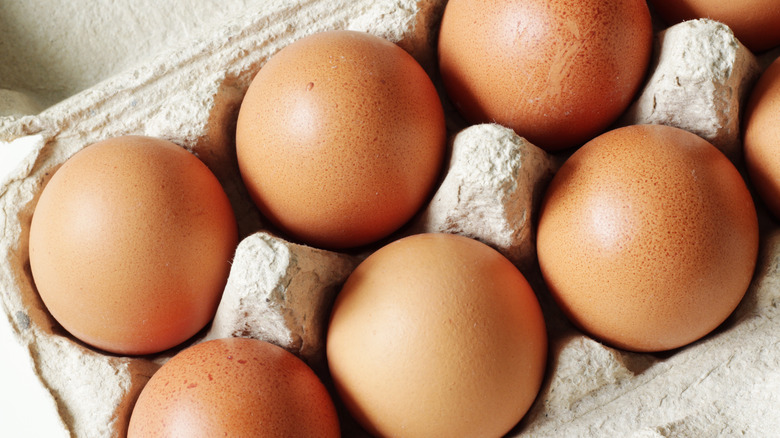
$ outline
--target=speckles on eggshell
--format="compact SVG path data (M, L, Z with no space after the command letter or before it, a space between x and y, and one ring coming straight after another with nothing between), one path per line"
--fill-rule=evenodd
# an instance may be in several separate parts
M658 351L679 347L703 336L721 323L736 306L746 290L756 261L758 237L756 213L749 193L738 172L723 154L698 136L676 128L657 125L642 125L617 129L594 139L573 155L558 172L549 187L541 211L537 244L542 272L553 296L574 323L597 338L620 348L643 351Z
M495 122L511 128L534 144L547 150L557 150L579 145L601 132L627 107L645 75L651 51L652 31L649 12L645 2L638 0L610 0L503 1L484 3L471 0L451 0L446 6L438 42L439 65L448 95L465 118L474 123Z
M60 167L41 193L30 227L30 264L36 287L48 311L71 334L94 347L120 354L134 355L155 353L175 346L194 335L212 318L229 271L229 262L237 243L237 227L231 204L218 180L205 164L180 146L161 139L139 136L121 136L100 141L77 152ZM111 324L106 324L104 315L111 315Z
M262 212L293 240L322 248L347 248L374 242L396 230L413 216L427 198L439 174L444 153L446 131L441 103L432 82L416 61L399 47L383 39L359 32L335 31L312 35L288 46L268 61L253 81L242 104L237 123L236 142L239 166L251 196ZM304 119L311 121L304 126L294 121ZM316 77L316 86L302 88L301 84L314 83ZM244 114L261 114L259 120ZM373 195L383 194L379 203Z
M130 421L128 437L147 436L217 436L227 433L232 436L319 436L338 437L340 433L335 408L325 388L313 372L302 361L280 347L259 340L240 338L225 338L205 342L183 350L166 363L152 378L139 396ZM186 422L176 420L187 417Z

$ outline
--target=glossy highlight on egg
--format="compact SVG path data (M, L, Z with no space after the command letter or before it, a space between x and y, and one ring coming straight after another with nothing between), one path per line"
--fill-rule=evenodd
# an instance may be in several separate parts
M215 437L230 436L253 437L311 437L336 438L340 436L340 426L335 407L325 387L313 371L301 360L291 353L275 345L260 340L245 338L226 338L207 341L183 350L163 365L152 377L141 393L133 409L128 432L128 438L155 437Z
M237 156L242 177L254 202L268 219L293 240L321 248L342 249L369 244L387 236L408 221L421 207L430 195L442 165L446 135L442 105L430 79L414 58L392 42L366 33L351 31L330 31L309 36L291 44L274 55L260 70L247 91L238 116L236 135Z
M540 214L537 243L540 267L551 294L569 319L588 334L612 346L628 350L649 352L671 350L688 344L710 333L730 315L743 297L752 278L758 252L758 226L756 210L746 185L736 168L721 152L702 138L681 129L659 125L635 125L610 131L589 142L571 156L554 177L546 193Z
M541 386L547 358L547 335L544 319L536 296L523 275L509 260L487 245L466 237L448 234L419 234L397 240L372 253L351 275L339 294L332 310L326 344L328 364L339 396L359 423L375 436L429 437L434 436L502 436L518 423L531 406Z
M198 158L178 145L156 138L137 136L123 136L105 140L86 147L67 160L56 172L43 190L33 215L29 240L31 270L38 293L52 316L71 334L90 345L112 353L135 355L156 353L176 346L196 334L213 318L229 273L230 263L238 240L236 220L230 203L217 178Z
M452 0L447 3L442 20L438 43L439 66L447 94L458 111L471 123L494 122L509 127L537 146L550 152L578 146L604 131L629 106L647 72L652 46L652 27L647 3L642 0Z

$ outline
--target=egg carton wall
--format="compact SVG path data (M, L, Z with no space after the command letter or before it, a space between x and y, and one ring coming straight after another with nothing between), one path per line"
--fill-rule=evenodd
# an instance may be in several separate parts
M145 357L124 357L104 354L82 344L63 331L41 303L30 275L27 242L31 217L40 192L55 170L69 157L91 143L121 134L142 134L170 140L196 153L216 174L228 194L239 221L242 242L215 325L188 343L219 336L249 336L271 340L320 365L324 339L299 323L298 315L312 315L309 320L322 321L338 285L365 253L349 255L309 249L267 234L264 222L247 196L235 164L234 133L237 111L251 78L271 55L289 43L311 33L338 28L364 31L393 40L419 60L438 85L434 60L437 25L446 1L263 1L253 10L234 14L173 50L162 49L145 63L83 83L64 94L18 100L13 115L0 118L0 139L4 148L30 147L31 152L0 183L2 236L0 240L0 299L5 316L0 325L20 346L48 401L39 408L41 420L56 423L63 436L94 437L123 436L135 398L149 378L174 352ZM486 242L507 256L528 276L542 304L551 341L547 376L535 404L510 436L634 435L647 436L769 435L780 428L780 418L772 410L780 390L776 334L780 324L776 305L780 297L780 226L760 208L762 236L760 258L753 283L736 312L716 332L685 348L662 354L637 354L609 348L583 335L569 324L546 293L536 267L533 220L542 191L566 154L550 155L497 124L467 126L443 97L451 139L449 165L429 206L393 238L417 232L442 231L466 235ZM776 49L757 58L736 40L727 27L706 19L665 28L658 23L653 58L644 89L618 124L663 123L693 131L717 146L740 165L739 113L750 90L761 71L780 54ZM270 292L286 286L314 299L283 301ZM247 293L242 284L258 284L266 280L254 302L236 299L236 293ZM288 262L280 272L271 272L264 260L274 257ZM346 435L362 435L357 427L346 425ZM267 315L262 320L242 317L249 313Z

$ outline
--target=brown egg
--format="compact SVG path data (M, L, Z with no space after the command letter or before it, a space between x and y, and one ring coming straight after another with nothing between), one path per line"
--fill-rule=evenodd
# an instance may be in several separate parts
M751 197L742 178L730 161L712 145L694 134L675 128L656 125L641 125L621 128L605 133L588 143L570 157L555 176L545 196L540 216L537 247L540 266L551 293L572 322L595 337L616 347L638 351L668 350L693 342L716 328L734 310L746 291L756 263L758 243L757 217Z
M741 43L754 52L760 52L780 45L780 3L776 0L744 0L740 1L726 0L651 0L650 3L654 8L670 25L686 20L701 18L709 18L723 23L729 26Z
M229 272L230 263L237 241L237 227L231 206L219 182L206 166L192 154L170 142L146 137L126 136L98 142L75 154L60 167L45 187L36 206L30 230L30 263L36 287L47 309L65 329L81 340L100 349L121 354L144 354L162 351L185 341L208 323L215 313Z
M208 341L183 350L159 369L144 388L135 404L129 424L128 437L340 437L340 428L335 408L329 394L319 379L306 364L291 353L272 344L253 339L229 338Z
M383 238L408 221L422 205L432 190L442 164L446 133L441 103L429 77L414 59L399 47L381 38L360 32L332 31L313 35L293 43L273 56L255 77L245 96L238 118L236 144L241 174L253 199L265 216L294 239L317 247L340 248L360 246Z
M746 163L752 183L764 202L778 219L780 219L780 58L778 58L763 74L754 88L747 105L743 124L744 128L744 151Z
M503 0L487 2L472 0L452 0L447 3L441 25L438 44L440 71L449 96L460 113L471 122L495 122L511 128L534 144L547 150L557 150L580 145L603 131L627 108L645 76L652 47L652 28L647 4L641 0Z
M545 324L536 296L523 276L508 260L491 248L475 240L449 234L421 234L397 240L373 253L350 276L335 302L327 337L327 359L337 390L350 412L374 436L434 437L501 436L509 431L527 411L537 395L544 373L547 343Z

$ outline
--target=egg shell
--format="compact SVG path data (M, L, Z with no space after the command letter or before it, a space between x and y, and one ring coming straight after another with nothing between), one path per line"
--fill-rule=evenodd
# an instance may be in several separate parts
M551 294L573 323L596 338L618 348L639 351L657 351L673 349L697 340L717 327L735 308L745 293L752 276L757 257L758 241L757 215L750 194L738 171L722 153L700 137L677 128L659 125L635 125L610 131L589 142L568 159L551 182L541 209L537 243L540 267Z
M311 369L295 356L282 348L266 342L247 338L228 338L208 341L181 351L156 372L141 393L131 415L128 438L153 436L192 437L242 436L250 437L340 437L340 428L334 404L324 386Z
M30 230L30 263L36 288L50 313L71 334L90 345L110 352L131 355L155 353L175 346L191 337L208 323L214 315L229 273L230 263L237 241L237 226L230 203L218 180L199 159L174 143L149 137L124 136L98 142L75 154L60 167L45 187L36 206Z
M472 123L495 122L511 128L534 144L549 151L578 146L602 132L627 108L645 76L652 48L652 29L649 11L645 2L640 0L548 0L494 1L454 0L448 2L442 20L438 44L439 67L448 94L458 111Z
M363 427L376 436L430 437L435 436L501 436L515 426L534 401L543 379L547 352L546 328L537 298L524 277L507 259L485 244L465 237L447 234L418 234L395 241L373 253L352 273L337 298L332 311L326 346L328 363L337 390L348 409Z
M761 77L751 93L747 106L743 124L744 128L744 151L745 161L751 181L761 198L773 213L775 217L780 219L780 57L770 65Z
M390 234L410 219L430 195L442 165L446 135L442 105L431 80L413 57L393 43L366 33L351 31L329 31L315 34L292 43L273 56L262 68L252 82L242 103L237 122L236 143L240 171L253 200L267 218L296 241L330 249L354 247L371 243Z
M776 0L744 0L740 1L718 0L651 0L649 2L665 21L671 24L698 18L709 18L723 23L729 26L740 41L754 52L761 52L780 45L780 3Z

